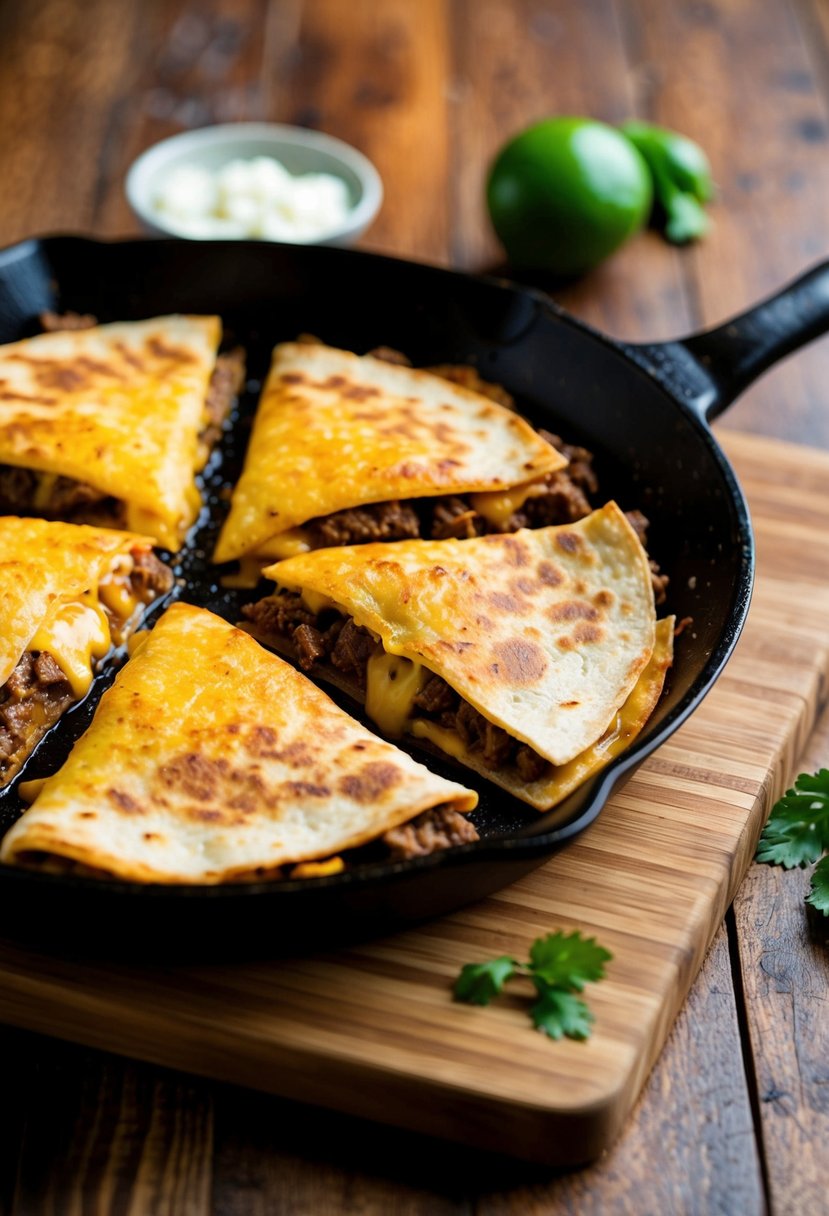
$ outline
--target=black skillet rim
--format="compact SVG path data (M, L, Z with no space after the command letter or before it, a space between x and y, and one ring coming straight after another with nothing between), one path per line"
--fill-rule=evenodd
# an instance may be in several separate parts
M405 861L371 863L330 876L218 884L140 883L123 880L52 874L0 864L0 884L40 882L45 888L93 891L112 897L187 900L212 899L248 900L264 895L289 898L298 891L368 888L399 878L451 867L521 859L543 859L588 827L598 816L617 785L681 726L711 690L735 648L748 614L754 582L755 562L754 538L747 503L731 465L714 436L703 411L671 391L643 366L635 346L615 339L570 314L539 289L520 285L500 276L466 272L362 250L308 246L314 255L386 264L390 267L415 267L423 274L494 288L533 302L560 322L586 333L624 360L631 369L663 394L670 408L679 408L701 439L720 470L735 510L740 546L739 577L735 580L727 625L696 679L656 731L624 752L588 784L587 802L565 824L546 832L533 833L531 827L503 837L492 837ZM57 245L170 247L181 243L172 239L132 238L103 240L69 232L28 238L0 250L0 271L5 260L22 254L28 248L47 251ZM234 242L199 241L202 248L230 245ZM246 242L271 250L275 242Z

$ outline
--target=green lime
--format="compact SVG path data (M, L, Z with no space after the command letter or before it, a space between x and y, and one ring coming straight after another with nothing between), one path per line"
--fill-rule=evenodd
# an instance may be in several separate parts
M616 249L648 220L652 202L652 180L645 160L627 138L606 124L585 118L557 117L534 124L505 145L492 165L487 185L487 203L493 226L513 265L546 270L558 275L574 275L592 268Z

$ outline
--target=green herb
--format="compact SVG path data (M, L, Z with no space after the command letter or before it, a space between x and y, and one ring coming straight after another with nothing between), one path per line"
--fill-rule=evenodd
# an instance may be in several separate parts
M670 242L681 244L699 238L708 231L709 221L703 205L711 200L714 194L709 162L702 149L693 141L672 130L644 122L630 121L621 126L622 133L632 142L648 165L653 179L655 207L654 218L664 226L665 235Z
M568 935L559 931L535 940L530 949L528 963L523 963L508 956L501 956L488 962L468 964L462 968L453 988L455 999L476 1005L486 1005L502 991L506 982L516 976L529 978L539 997L529 1011L535 1027L555 1040L564 1036L581 1041L589 1036L593 1017L584 1001L574 994L582 992L586 983L598 981L604 977L604 966L612 957L611 953L597 944L594 938L584 938L578 930Z
M489 1004L493 997L500 993L504 984L514 973L516 962L505 955L492 961L479 964L468 964L462 970L455 984L454 993L456 999L469 1003L484 1006Z
M811 890L806 901L826 916L829 916L829 857L825 857L817 866L811 878Z
M812 877L808 902L824 914L829 916L829 857L822 856L829 851L829 769L824 768L812 775L802 774L797 777L793 788L788 790L775 804L760 839L756 856L757 861L792 868L819 862Z

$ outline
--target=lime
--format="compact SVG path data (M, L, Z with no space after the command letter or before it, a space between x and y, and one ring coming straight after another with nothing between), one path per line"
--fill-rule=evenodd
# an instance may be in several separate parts
M646 161L627 138L606 124L586 118L556 116L533 125L506 144L493 162L487 185L487 203L493 226L511 261L515 266L547 270L558 275L573 275L586 271L608 256L647 221L652 203L652 182Z

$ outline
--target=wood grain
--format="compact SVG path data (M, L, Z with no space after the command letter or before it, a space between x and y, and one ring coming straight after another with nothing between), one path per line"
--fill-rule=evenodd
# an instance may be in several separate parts
M826 158L821 129L829 97L829 18L822 0L591 1L521 0L484 5L454 0L432 7L426 25L402 18L413 48L398 47L396 61L430 82L400 89L392 108L405 140L384 139L384 102L358 100L356 82L388 71L360 49L371 44L376 5L312 0L124 0L116 6L105 0L33 0L0 6L0 145L4 173L0 242L59 228L112 235L136 230L122 195L121 177L133 155L157 138L205 121L259 117L337 125L337 134L382 148L382 173L392 188L376 232L385 249L481 267L497 256L477 194L496 141L543 114L564 108L614 119L628 110L687 130L711 152L721 192L711 237L698 247L676 252L648 233L560 298L578 313L628 338L654 339L722 318L825 253ZM301 1117L274 1100L238 1095L230 1121L239 1133L217 1157L217 1197L232 1212L236 1187L253 1204L256 1188L244 1189L245 1170L266 1181L270 1211L283 1201L281 1147L290 1142L291 1201L321 1195L314 1149L327 1161L339 1151L339 1171L325 1176L341 1207L386 1213L398 1203L425 1213L454 1187L453 1155L415 1145L414 1156L446 1167L443 1189L434 1167L426 1193L415 1195L417 1162L406 1172L408 1137L381 1141L385 1186L370 1181L382 1169L361 1147L379 1133L334 1115ZM822 401L829 353L825 341L775 372L737 406L731 418L739 425L829 447L829 412ZM579 1177L584 1193L598 1186L611 1213L630 1201L633 1176L645 1187L657 1175L659 1115L686 1083L684 1054L672 1038L655 1074L662 1078L635 1117L655 1129L656 1140L619 1143L619 1203L602 1163ZM4 1030L4 1101L0 1118L0 1213L16 1182L15 1147L26 1134L21 1114L29 1076L45 1048L43 1040ZM785 1134L764 1135L776 1203L796 1174L818 1178L826 1149L811 1136L819 1103L785 1118L774 1100L760 1107ZM794 600L808 602L809 586L798 582L803 556L787 543L787 518L798 517L802 469L785 461L785 516L770 532ZM753 1036L755 1052L773 1048L767 1067L786 1078L788 1106L816 1088L801 1081L785 1037L764 1024ZM792 654L798 674L809 669L810 635L799 643L797 612L791 612L782 639L753 645L754 664ZM783 920L793 975L809 965L790 876L772 895L793 901ZM749 978L767 946L750 941L765 927L761 889L756 890L757 920L739 919L749 1006L756 995ZM692 1163L698 1189L709 1196L725 1193L712 1160L707 1148ZM54 1075L66 1118L83 1118L84 1107L65 1098L83 1075L70 1066ZM764 1018L793 1016L799 991L764 998ZM703 1084L713 1068L701 1055L697 1102L715 1126L718 1106ZM507 1172L498 1192L503 1211L527 1211L523 1189L510 1204L507 1190L520 1180ZM534 1192L535 1210L555 1212L553 1191ZM90 1211L98 1203L95 1179L83 1182ZM423 167L427 191L397 189L397 182L417 183ZM109 1059L112 1077L136 1067ZM329 62L314 62L315 44L322 40ZM36 1147L29 1143L27 1170L33 1176ZM77 1049L52 1045L55 1060ZM760 878L777 883L777 872L763 869ZM764 478L781 469L766 459ZM798 1058L809 1064L808 1042ZM784 610L785 593L771 607Z
M726 930L720 927L687 1002L679 1016L661 1056L617 1143L593 1167L555 1179L539 1179L516 1188L514 1184L504 1190L482 1190L477 1216L508 1216L520 1212L543 1212L545 1216L605 1216L609 1211L637 1216L647 1213L681 1213L685 1216L708 1216L716 1212L738 1212L743 1216L761 1216L765 1209L760 1167L743 1071Z
M825 156L829 132L829 95L814 75L807 50L811 31L797 20L797 5L739 0L717 3L652 4L644 0L624 0L635 69L649 81L645 113L699 141L710 157L718 192L710 235L687 251L687 265L701 323L710 326L745 308L829 254L829 234L817 220L829 191L829 157ZM796 402L802 435L826 432L825 385L829 367L829 344L822 342L773 372L731 408L730 425L791 439L791 402Z
M14 1190L6 1210L13 1216L37 1212L48 1216L87 1211L123 1213L127 1216L207 1216L211 1212L212 1104L204 1083L160 1070L154 1072L79 1048L68 1051L57 1043L38 1041L37 1047L19 1032L9 1045L31 1065L22 1099L26 1130L25 1145L18 1164Z
M536 0L461 0L453 6L455 51L460 85L454 93L451 118L456 148L453 173L454 213L464 218L456 227L452 248L453 263L467 269L503 269L503 258L485 212L484 185L489 166L501 145L531 122L554 114L585 113L608 122L619 122L636 113L636 80L630 71L625 40L614 0L595 0L577 5ZM683 282L683 255L652 233L643 233L588 276L565 287L539 275L524 279L549 291L559 302L584 319L622 338L658 340L692 328L693 318ZM573 47L589 48L589 53L572 54Z
M822 542L829 528L829 494L809 491L827 480L829 457L730 434L726 439L748 491L760 540L760 580L751 618L736 656L704 705L616 796L594 826L541 869L482 903L416 930L337 954L232 967L194 965L163 969L65 960L6 944L0 948L0 1016L16 1024L385 1121L554 1164L575 1164L596 1155L615 1138L654 1061L753 853L768 804L787 781L813 721L829 667L829 550ZM528 1028L525 1007L516 995L483 1012L450 1002L448 984L464 962L496 953L522 954L533 938L556 925L594 933L615 955L607 980L589 994L598 1022L590 1042L551 1045ZM780 539L776 527L788 500L793 469L801 468L805 506ZM784 567L793 551L811 555L799 571L800 593L775 569L781 548Z
M829 1166L829 955L825 946L809 940L804 899L809 887L808 871L783 871L777 867L753 865L735 901L750 1040L757 1081L762 1134L774 1213L779 1216L821 1211L826 1201ZM820 722L798 764L798 770L811 772L829 763L829 711Z

